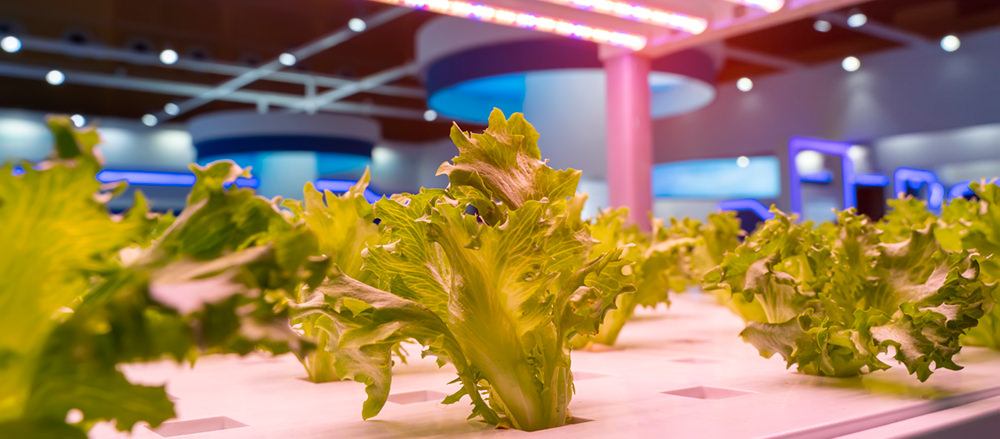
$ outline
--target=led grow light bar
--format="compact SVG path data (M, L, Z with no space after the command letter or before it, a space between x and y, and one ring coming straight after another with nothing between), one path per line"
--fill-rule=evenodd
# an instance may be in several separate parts
M784 6L785 2L784 0L725 0L733 3L756 8L761 9L769 13L775 12L779 10Z
M647 39L640 35L603 29L515 10L494 7L479 3L473 3L457 0L372 0L382 3L422 10L458 17L533 30L599 43L639 50L645 47Z
M603 14L678 30L692 34L700 34L707 29L708 24L706 19L689 15L646 7L641 5L609 0L541 0L547 2L571 7L581 10L591 11Z

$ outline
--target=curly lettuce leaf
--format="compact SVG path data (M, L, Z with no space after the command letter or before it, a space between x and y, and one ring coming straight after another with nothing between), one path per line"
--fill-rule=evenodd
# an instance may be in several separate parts
M487 197L498 200L509 209L519 209L526 201L547 198L553 200L562 199L574 196L582 172L575 170L556 170L546 165L538 145L539 135L520 113L515 113L507 120L500 109L494 109L489 118L489 126L482 135L463 132L455 124L451 131L451 138L459 151L459 155L441 165L437 173L447 175L451 186L470 186L483 192Z
M943 208L936 236L948 247L974 249L979 255L979 260L982 277L992 284L1000 283L1000 226L1000 187L992 181L971 182L970 187L976 195L975 200L953 199ZM973 346L982 346L1000 350L1000 307L995 306L979 320L979 325L969 330L963 340L963 344ZM993 302L1000 301L1000 291L994 289Z
M90 286L90 274L107 270L113 253L129 244L140 228L135 222L118 220L108 215L99 183L94 176L101 166L95 150L97 136L93 130L75 131L67 118L50 118L49 124L56 140L55 157L41 165L39 171L25 163L23 175L12 175L12 163L0 167L0 239L5 249L0 256L0 344L0 421L23 417L29 393L28 383L35 367L42 361L41 345L58 323L58 310L74 304Z
M374 277L368 272L362 270L362 254L368 246L377 243L379 230L375 222L373 207L363 196L370 180L370 175L367 169L360 180L341 196L328 191L320 192L309 182L304 189L304 203L288 200L283 204L292 210L296 219L302 221L317 235L319 242L319 251L329 259L339 272L364 282L374 282ZM301 330L305 337L315 341L319 348L300 358L312 382L327 382L342 379L336 371L335 355L339 329L334 319L322 313L309 313L292 317L292 324ZM299 289L296 299L301 302L307 301L312 292L307 289Z
M726 258L710 276L722 287L761 303L765 316L764 321L751 321L741 335L767 358L776 353L805 373L829 376L849 376L889 368L877 356L892 349L894 357L921 381L926 380L935 368L959 369L951 358L960 350L959 338L964 331L974 326L990 305L994 287L981 278L977 259L965 251L953 252L944 249L935 238L934 224L928 222L923 228L912 228L904 241L882 242L882 232L866 218L849 210L838 214L838 223L814 228L809 223L797 224L780 212Z
M81 437L97 421L113 421L119 429L128 430L141 421L154 426L175 415L162 387L133 385L117 369L118 364L139 361L192 359L201 350L247 353L259 346L277 352L308 349L287 324L286 314L276 311L276 301L304 282L318 282L327 271L327 260L316 257L316 238L308 229L290 224L271 202L240 188L223 189L223 182L243 172L231 163L218 163L194 170L199 177L185 210L178 218L149 215L143 196L137 195L135 206L125 216L109 216L103 203L114 193L103 192L94 175L100 167L93 131L75 132L68 120L53 119L50 123L56 137L56 159L14 177L8 164L0 173L0 236L17 251L0 256L0 271L7 279L0 287L0 300L8 314L0 319L5 330L0 337L0 374L3 378L0 417L0 437ZM67 411L79 409L83 420L66 424Z
M596 244L586 223L579 219L584 197L574 195L578 171L553 171L540 158L534 130L517 114L506 120L497 110L485 135L468 135L452 130L461 154L441 169L452 181L447 190L429 190L382 199L374 205L382 230L378 245L369 247L363 268L375 274L379 280L371 286L340 273L333 275L301 309L332 317L340 327L336 356L337 371L365 384L370 397L363 410L364 418L376 414L388 395L390 346L408 338L425 345L424 354L455 365L463 387L444 401L451 404L467 394L473 401L473 414L488 422L530 431L564 425L569 418L567 407L572 394L568 339L579 333L593 333L620 293L631 291L631 280L619 247L594 256L589 250Z

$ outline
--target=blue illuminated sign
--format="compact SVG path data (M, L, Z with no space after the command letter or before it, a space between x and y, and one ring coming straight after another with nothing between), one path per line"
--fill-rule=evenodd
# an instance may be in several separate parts
M841 164L842 208L856 207L855 178L853 162L847 153L852 144L827 140L794 137L789 141L787 163L789 174L789 195L791 211L801 215L803 211L802 182L810 182L811 175L802 175L798 170L795 159L802 151L813 151L841 158ZM833 180L832 174L827 173L830 177L829 182Z
M934 172L927 170L901 167L896 169L893 174L894 188L894 193L896 196L907 193L911 190L918 191L926 186L927 190L927 204L930 209L936 211L940 209L944 200L945 191L937 176Z

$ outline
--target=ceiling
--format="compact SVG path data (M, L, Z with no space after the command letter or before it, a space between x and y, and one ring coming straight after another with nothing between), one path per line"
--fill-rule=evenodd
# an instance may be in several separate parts
M177 102L185 110L174 119L180 123L200 113L226 109L253 108L261 101L274 102L306 95L309 81L315 81L317 95L348 85L356 88L347 93L338 92L328 110L361 113L376 111L385 139L418 142L446 137L449 127L448 121L425 122L421 116L427 107L421 83L410 66L414 58L414 36L420 25L436 15L423 11L411 11L361 0L93 0L85 2L65 0L34 0L30 2L0 2L0 34L10 33L24 39L24 49L16 53L0 52L0 106L52 112L79 113L89 117L111 116L136 119L148 112L167 118L162 109L167 102ZM814 30L815 16L727 38L725 63L717 75L720 86L726 86L742 76L755 77L911 44L933 44L946 33L963 33L1000 25L1000 0L877 0L819 16L835 24L825 34ZM335 33L345 40L281 70L285 75L253 81L231 94L187 109L184 102L255 67L272 63L282 53ZM350 18L384 16L397 9L399 17L356 34L345 29ZM869 23L855 30L839 24L857 9L868 15ZM43 81L45 71L54 68L67 72L67 83L54 87ZM359 87L355 81L389 71L394 73L374 88ZM181 61L169 67L156 61L159 51L170 48L178 53Z

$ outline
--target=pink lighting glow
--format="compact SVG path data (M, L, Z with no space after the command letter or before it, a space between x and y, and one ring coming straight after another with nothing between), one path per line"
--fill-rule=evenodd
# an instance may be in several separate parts
M608 0L542 0L547 2L571 7L626 19L665 27L693 34L703 33L707 28L708 24L706 19L683 14L650 8L640 5Z
M785 0L726 0L730 2L761 9L769 13L775 12L781 9L784 6Z
M372 0L382 3L429 11L447 15L550 33L603 44L608 44L636 50L640 50L645 47L647 40L644 36L582 25L555 18L541 16L529 13L494 7L479 3L473 3L457 0Z

